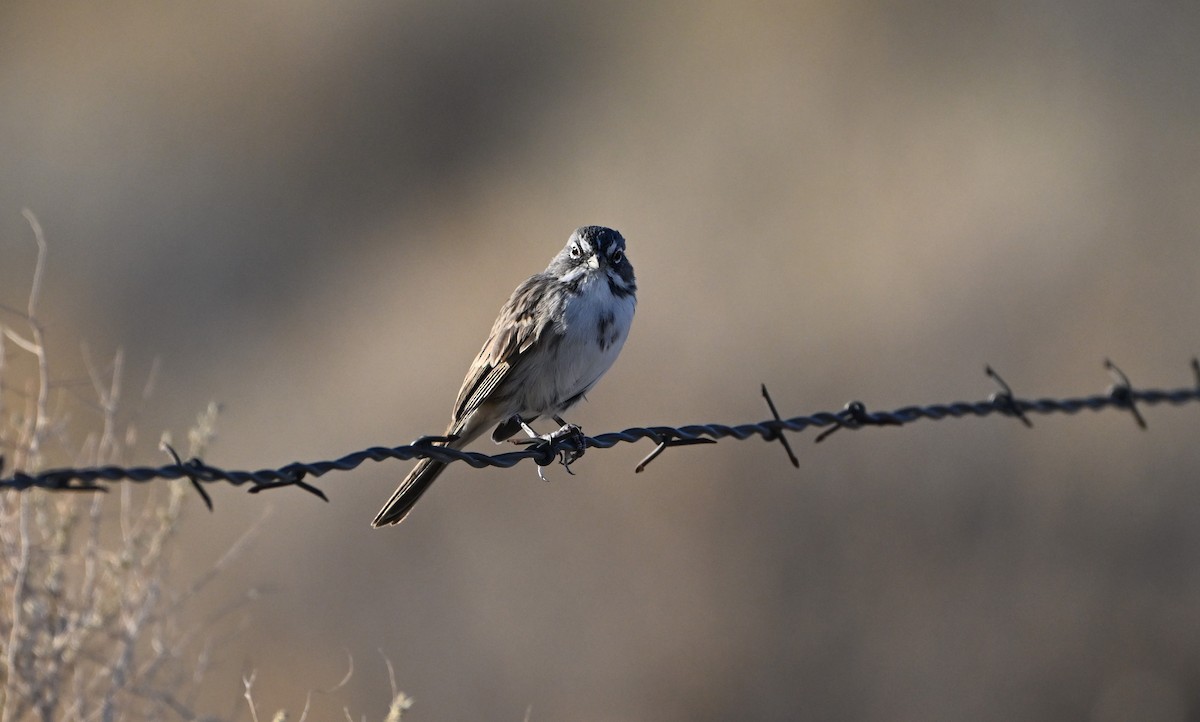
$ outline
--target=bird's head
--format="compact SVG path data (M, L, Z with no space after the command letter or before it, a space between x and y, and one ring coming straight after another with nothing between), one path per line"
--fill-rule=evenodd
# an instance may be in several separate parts
M565 246L551 262L547 272L556 277L559 282L575 286L598 276L606 279L613 294L619 296L631 294L637 290L632 266L625 254L626 239L617 231L603 226L583 226L573 232Z

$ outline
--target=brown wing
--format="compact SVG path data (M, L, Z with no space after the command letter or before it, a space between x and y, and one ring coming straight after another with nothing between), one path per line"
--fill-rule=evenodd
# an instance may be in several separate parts
M454 406L453 423L457 424L465 419L490 397L495 388L499 385L522 356L538 339L548 324L538 318L547 319L549 314L538 314L548 284L542 274L537 274L524 282L516 289L502 308L484 345L464 380Z

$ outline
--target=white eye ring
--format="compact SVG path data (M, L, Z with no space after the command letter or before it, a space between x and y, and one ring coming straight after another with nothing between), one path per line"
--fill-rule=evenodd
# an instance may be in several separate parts
M569 248L569 254L572 259L578 259L581 255L581 251L580 247L576 244L572 244Z
M613 263L619 264L623 259L623 252L619 249L612 252L610 256Z

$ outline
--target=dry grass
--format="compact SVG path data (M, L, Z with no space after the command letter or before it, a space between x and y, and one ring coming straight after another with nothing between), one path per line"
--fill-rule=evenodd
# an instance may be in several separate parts
M237 630L236 615L254 595L253 589L186 628L180 621L199 593L241 553L256 529L250 529L211 566L183 585L174 582L173 551L184 510L194 493L185 481L140 485L121 484L114 494L53 493L40 490L0 492L0 722L24 721L217 720L194 709L213 652ZM83 466L128 463L137 441L136 411L121 416L123 355L119 350L107 366L98 367L83 349L93 392L84 396L71 384L58 384L52 377L38 306L45 269L46 243L38 220L26 210L39 250L26 309L0 308L15 324L0 323L0 460L4 470L40 471L50 462ZM188 456L203 456L215 436L216 404L201 412L189 433ZM394 686L387 722L397 722L411 701ZM246 715L258 722L251 674L245 681ZM138 401L145 402L153 388L153 371ZM288 719L282 710L271 719Z

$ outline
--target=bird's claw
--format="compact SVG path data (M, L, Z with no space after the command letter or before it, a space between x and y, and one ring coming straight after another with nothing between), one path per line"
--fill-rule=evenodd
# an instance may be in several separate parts
M563 439L571 439L571 446L557 450L559 461L570 475L575 475L570 469L570 465L583 456L585 450L584 435L579 425L563 422L560 428L547 434L536 435L531 438L513 440L512 443L536 447L541 446L553 446ZM545 482L550 481L544 474L544 467L539 464L538 469L538 477Z
M565 448L559 451L559 459L564 468L570 475L575 475L570 469L570 465L583 456L585 448L584 435L580 426L568 423L564 423L559 429L550 435L556 439L563 438L569 438L574 448Z

